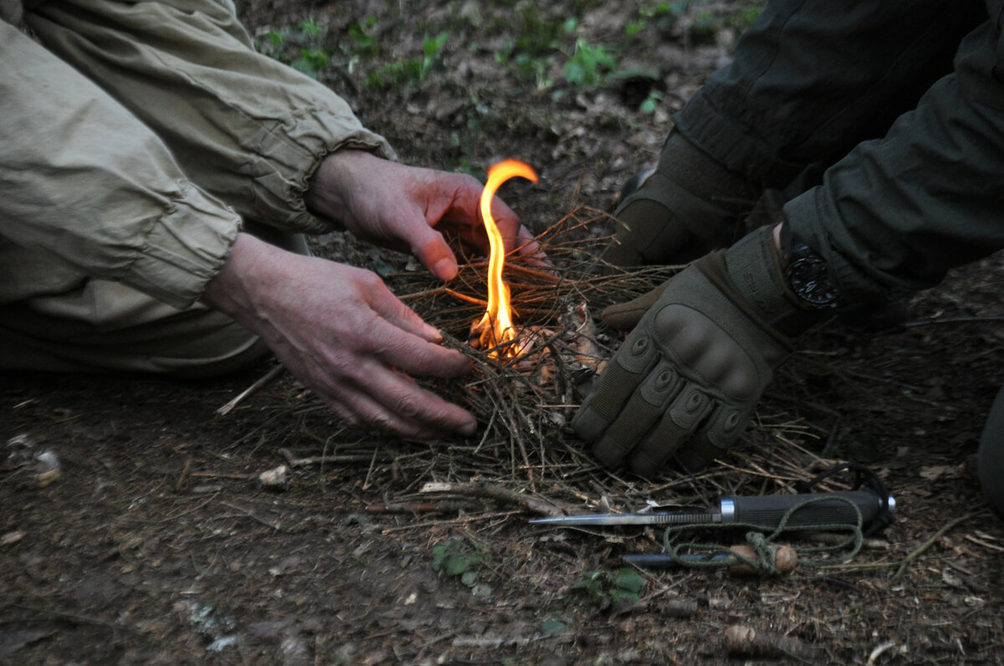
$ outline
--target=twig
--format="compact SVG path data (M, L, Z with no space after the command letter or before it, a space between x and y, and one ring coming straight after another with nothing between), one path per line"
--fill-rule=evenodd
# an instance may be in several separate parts
M315 456L303 458L296 458L287 448L282 448L278 451L286 460L291 467L299 467L313 465L322 465L330 463L370 462L374 456L367 454L351 454L331 456Z
M486 497L510 503L514 503L529 511L552 517L567 515L565 508L548 499L531 497L497 485L483 482L469 483L427 483L420 489L420 493L453 493L478 497Z
M286 368L281 364L274 367L264 376L255 382L248 388L233 399L218 409L216 413L218 418L226 416L231 411L243 400L264 386L280 374Z
M930 325L972 323L985 323L1004 322L1004 316L993 316L979 317L974 316L970 317L958 317L939 319L933 319L909 322L904 323L903 327L908 328L925 326Z
M726 640L729 652L733 654L760 657L790 657L803 661L810 659L813 655L813 648L791 637L769 632L759 631L749 626L731 625L725 631Z
M878 658L882 654L886 651L896 646L896 641L892 640L881 642L869 655L867 663L869 665L874 664Z
M412 523L400 526L388 528L381 531L381 534L388 534L401 531L423 528L429 528L453 525L461 525L499 518L506 518L516 514L520 511L509 511L505 512L464 517L451 520L441 521L431 521L420 523Z
M943 535L958 525L972 518L986 513L985 509L980 511L974 512L955 519L951 521L940 529L918 548L909 554L901 563L899 568L890 580L895 582L905 571L910 562L917 558L932 546Z
M222 505L240 512L247 517L263 525L268 527L277 532L283 532L281 523L274 524L258 516L251 510L223 500Z

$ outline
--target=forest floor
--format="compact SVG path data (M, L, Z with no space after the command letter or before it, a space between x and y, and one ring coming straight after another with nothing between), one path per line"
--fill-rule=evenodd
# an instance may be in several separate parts
M911 299L909 324L878 333L834 327L812 332L781 370L738 448L709 470L693 477L671 471L651 481L601 469L565 424L582 395L571 387L528 417L536 438L518 437L481 402L482 429L468 441L407 442L346 427L288 374L281 374L222 417L216 411L271 370L274 360L222 380L185 382L146 377L0 374L0 609L0 662L15 664L633 664L768 663L901 664L1004 662L1004 525L987 510L972 465L984 418L1002 381L1004 257L998 255L951 272L944 283ZM245 0L237 7L261 49L328 84L350 103L365 125L385 135L406 163L484 176L487 165L510 156L534 165L541 182L507 184L501 195L535 234L571 214L592 221L579 230L582 263L613 229L606 216L624 179L656 158L676 111L714 70L728 62L735 39L759 11L755 2L436 0L432 2ZM721 493L787 493L831 463L854 460L873 468L897 501L896 521L847 562L819 568L802 566L783 578L736 577L723 570L643 571L624 566L623 554L662 550L662 533L651 529L556 529L527 524L556 504L582 512L637 510L647 502L706 507ZM315 253L378 271L402 297L417 289L413 262L334 232L312 241ZM730 650L723 637L734 625L778 638L755 650ZM454 396L485 395L477 372L443 390ZM447 298L415 307L431 323L444 326ZM281 488L265 487L259 476L286 464L288 480ZM596 323L607 352L622 338Z

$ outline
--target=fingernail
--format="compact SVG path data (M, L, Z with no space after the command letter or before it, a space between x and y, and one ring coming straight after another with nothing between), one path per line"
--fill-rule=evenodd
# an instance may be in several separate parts
M451 280L456 276L457 268L453 261L448 258L442 258L433 265L433 273L438 277L445 280Z
M476 433L477 427L477 421L472 421L464 426L460 429L460 433L465 436L470 436Z
M424 322L424 328L423 330L425 338L432 342L440 342L443 340L443 336L441 332L436 328Z

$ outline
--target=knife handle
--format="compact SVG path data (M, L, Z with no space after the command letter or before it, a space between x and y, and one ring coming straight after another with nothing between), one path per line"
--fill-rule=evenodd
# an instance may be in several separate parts
M863 526L868 526L878 514L881 508L881 499L875 492L868 490L848 491L786 495L740 496L722 498L722 524L735 522L752 524L768 528L776 528L785 515L796 506L806 503L792 513L787 522L786 526L816 526L829 524L852 525L857 524L857 513L848 501L860 510ZM895 503L890 495L889 500L890 512L894 509Z

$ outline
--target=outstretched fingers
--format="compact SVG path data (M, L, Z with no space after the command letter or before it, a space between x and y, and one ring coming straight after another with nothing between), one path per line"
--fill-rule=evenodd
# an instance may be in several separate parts
M459 406L451 404L434 394L421 388L412 378L378 363L367 364L365 385L360 387L366 393L354 395L356 413L371 426L379 429L392 430L404 435L420 438L426 438L445 433L457 433L467 436L476 432L477 422L474 416Z

